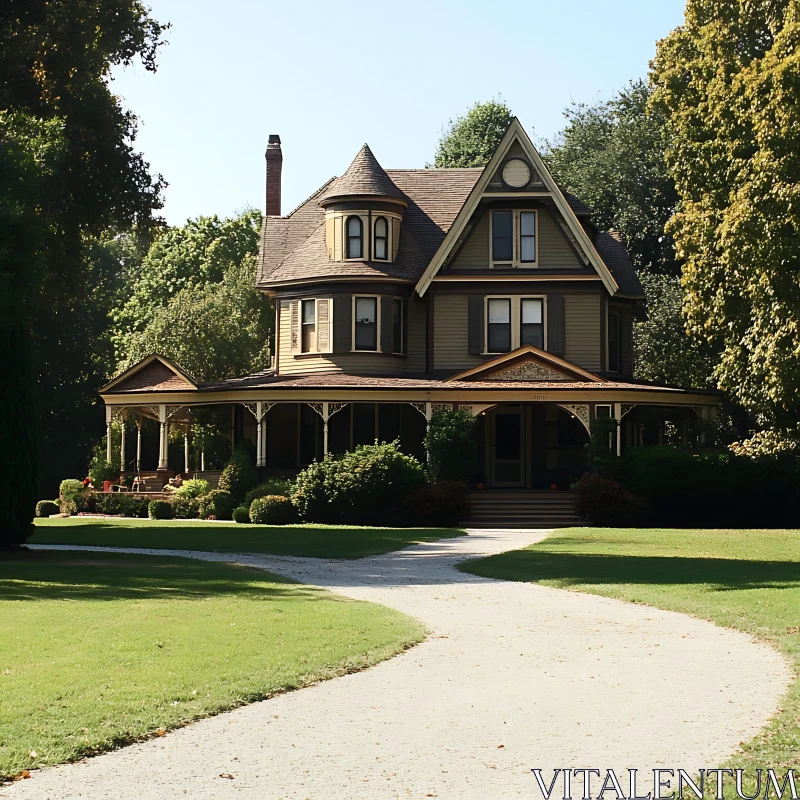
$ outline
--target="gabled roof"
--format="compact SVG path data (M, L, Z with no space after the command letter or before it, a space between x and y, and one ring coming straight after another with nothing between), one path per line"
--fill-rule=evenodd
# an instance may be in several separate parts
M611 295L617 294L619 286L609 269L603 261L560 188L556 184L519 120L515 117L506 131L501 141L449 230L442 245L415 288L420 295L424 295L432 280L444 263L475 210L489 183L513 144L517 142L542 180L557 208L588 262L593 266Z
M345 173L333 182L328 191L320 201L320 205L324 205L337 199L353 197L379 197L399 200L406 204L407 199L403 192L396 186L377 160L368 145L365 143Z
M567 381L584 381L598 383L606 383L605 379L555 355L531 345L527 345L513 351L501 355L485 363L450 377L447 382L470 380L541 380L549 382L562 380Z
M123 372L100 389L101 394L112 392L116 393L159 390L164 391L177 391L198 390L199 384L195 379L173 361L159 354L154 353Z

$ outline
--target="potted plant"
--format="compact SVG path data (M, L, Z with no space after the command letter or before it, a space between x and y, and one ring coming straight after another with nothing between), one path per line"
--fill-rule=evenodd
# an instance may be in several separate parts
M119 472L110 461L104 461L99 463L93 464L90 470L90 478L95 486L102 484L104 493L111 492L111 487L119 478Z
M476 490L484 490L486 482L486 475L482 472L478 472L475 476L473 482Z

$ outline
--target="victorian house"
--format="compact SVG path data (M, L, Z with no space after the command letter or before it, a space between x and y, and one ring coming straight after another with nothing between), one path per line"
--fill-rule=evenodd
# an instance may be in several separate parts
M427 425L438 406L467 408L477 416L482 465L475 481L496 489L565 489L582 473L591 419L607 417L617 421L608 445L617 449L662 441L666 431L686 444L696 435L720 398L712 392L645 383L634 379L633 322L645 314L642 288L623 244L615 234L597 229L590 208L557 186L521 124L515 119L485 169L384 169L366 144L341 177L329 180L295 210L281 216L281 138L270 135L267 151L267 211L262 230L257 286L275 305L275 342L271 368L262 373L211 384L198 382L170 360L154 354L101 389L109 417L152 418L161 423L160 470L169 468L167 454L167 426L185 424L192 408L213 403L232 406L235 435L253 440L259 466L273 473L293 472L315 459L365 443L398 439L404 449L424 459L422 443Z

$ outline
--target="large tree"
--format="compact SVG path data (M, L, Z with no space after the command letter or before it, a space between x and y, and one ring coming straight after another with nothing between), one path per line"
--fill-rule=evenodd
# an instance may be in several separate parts
M595 223L603 229L619 231L636 266L657 272L676 274L680 271L671 237L665 233L665 225L673 214L678 197L666 163L667 138L664 114L649 109L650 90L646 82L634 81L607 101L590 105L574 103L565 110L566 125L553 140L546 142L543 156L557 183L593 208Z
M107 370L97 343L102 342L111 303L101 293L111 282L88 248L110 229L125 230L134 223L144 234L160 204L161 179L152 177L147 164L133 148L137 123L135 116L121 106L110 85L110 70L139 58L147 70L155 70L155 56L165 27L150 18L144 5L134 0L30 0L0 6L0 110L26 114L33 119L60 123L64 154L46 192L36 200L36 212L42 225L45 270L15 296L27 314L26 325L34 358L40 413L38 429L43 466L64 471L76 469L100 417L95 392ZM55 473L42 472L48 491L53 491Z
M482 167L486 165L494 153L514 116L505 102L498 98L483 103L477 102L463 115L449 121L447 128L442 132L432 166L439 168Z
M760 426L778 431L793 429L800 416L800 118L800 7L790 0L688 0L685 23L659 44L653 71L655 109L669 116L669 164L681 202L669 226L680 258L684 259L685 309L690 330L722 351L716 374L721 385L755 415Z
M266 298L254 288L261 212L250 210L230 219L203 217L189 221L183 226L166 230L155 240L132 280L129 297L116 316L115 338L119 371L125 369L155 351L173 359L200 380L219 380L267 368L273 314Z

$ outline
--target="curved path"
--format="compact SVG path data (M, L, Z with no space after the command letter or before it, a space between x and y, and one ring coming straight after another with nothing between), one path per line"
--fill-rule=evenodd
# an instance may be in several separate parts
M488 800L540 797L530 768L615 768L684 767L715 767L768 721L791 677L786 664L775 651L739 633L674 613L536 585L482 579L459 572L453 566L465 558L521 547L546 536L545 532L476 531L468 537L447 540L353 562L281 557L156 551L134 551L222 560L264 568L353 597L383 603L424 620L431 633L426 642L373 668L207 719L159 738L79 763L33 773L33 778L0 788L0 797L12 799L224 800L436 798Z

